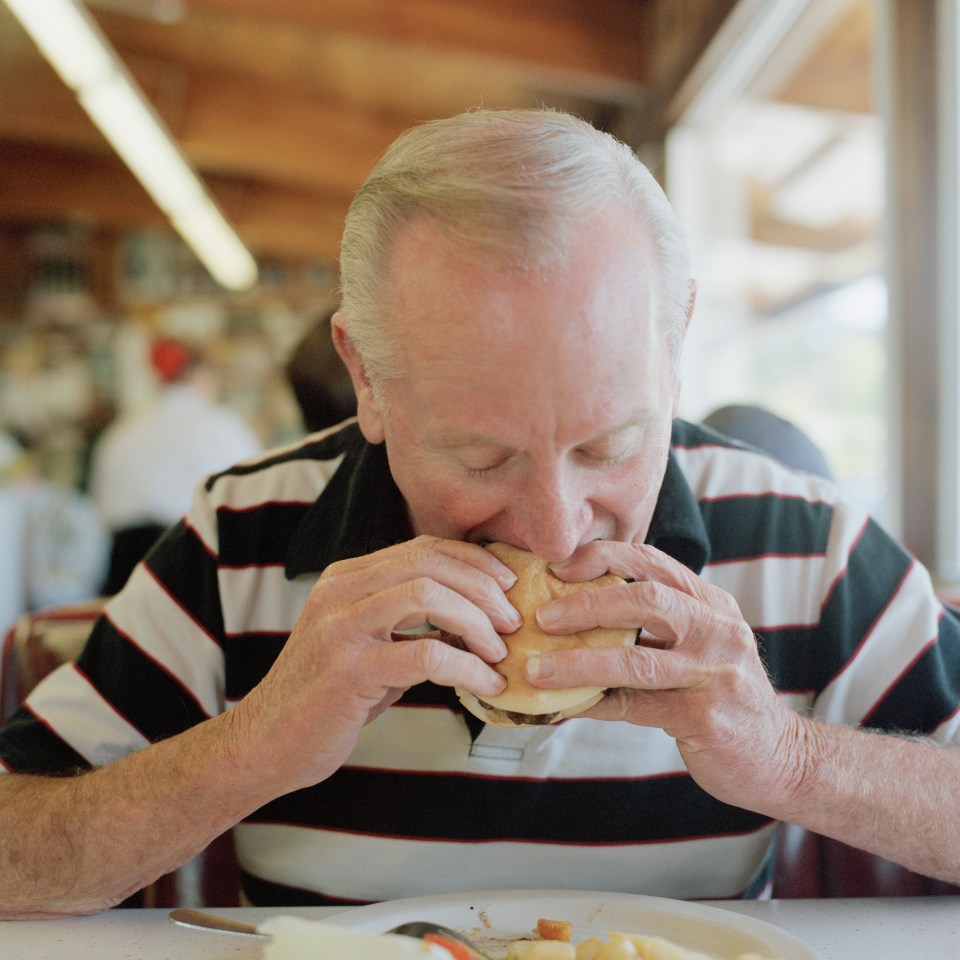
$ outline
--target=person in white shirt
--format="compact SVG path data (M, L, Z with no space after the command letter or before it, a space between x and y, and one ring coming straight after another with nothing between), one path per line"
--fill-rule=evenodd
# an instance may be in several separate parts
M110 568L102 592L111 595L121 588L136 563L166 528L176 522L189 508L195 487L207 476L261 451L262 445L249 425L239 414L217 401L217 373L200 354L179 340L167 338L157 340L151 347L151 363L161 388L148 404L123 414L107 428L95 444L91 466L90 490L101 516L113 534Z

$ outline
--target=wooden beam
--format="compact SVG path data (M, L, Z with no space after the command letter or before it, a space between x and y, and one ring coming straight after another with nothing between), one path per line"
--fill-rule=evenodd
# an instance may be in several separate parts
M563 91L584 96L612 96L629 101L637 95L638 85L601 74L591 75L574 74L540 63L416 43L397 42L375 35L314 30L285 19L285 7L278 5L271 18L201 9L191 5L189 15L172 27L102 12L97 17L107 37L126 60L153 60L161 70L180 65L188 71L246 77L264 89L362 110L376 104L376 114L393 113L405 119L441 115L479 103L479 98L509 106L529 98L531 89L559 96Z
M407 86L406 94L395 93L394 110L374 107L375 81L368 78L369 90L352 92L352 101L345 104L308 88L289 89L220 68L178 62L120 50L129 69L200 172L227 173L337 191L354 192L382 150L405 128L431 114L417 112L417 98L408 78L392 86ZM0 63L0 139L75 148L106 154L110 148L68 90L45 62L27 52ZM534 105L540 98L533 93L500 83L498 98L490 101L481 85L470 91L467 85L448 85L443 76L435 76L436 88L448 91L442 97L435 95L433 106L441 116L483 103L492 106ZM552 105L576 109L589 117L598 106L555 98ZM393 53L398 76L404 77L412 71L403 69ZM390 89L388 78L382 75L380 89ZM351 69L344 72L360 78L364 71ZM428 77L420 73L426 89Z
M72 93L47 64L38 57L25 57L18 61L13 58L0 57L0 140L42 144L63 145L105 155L113 153L108 143L86 114Z
M339 257L339 247L343 224L350 198L302 189L263 184L255 181L231 182L212 179L211 190L230 221L256 256L301 262L321 262L334 270Z
M134 54L128 60L128 66L191 160L204 176L235 176L270 181L352 196L383 149L415 120L388 113L347 109L320 98L283 91L239 75L212 70L186 69L172 62L163 70L155 62ZM23 57L18 65L0 67L0 139L81 151L104 157L112 154L108 144L61 81L39 57ZM527 100L519 96L506 105L537 102L531 94ZM457 102L457 111L474 104Z
M11 221L70 219L92 223L118 225L162 223L164 218L140 185L119 160L108 157L98 158L74 152L3 142L0 148L0 219Z
M242 78L208 75L189 83L189 97L179 121L173 125L174 133L187 154L201 170L267 179L352 194L362 183L379 154L408 124L333 108L319 100L295 96L279 97Z
M132 175L119 161L72 152L0 142L0 222L77 221L108 228L129 228L166 225L167 221ZM244 180L208 177L210 189L234 227L256 256L331 264L337 261L340 234L348 200L344 197Z
M246 241L261 255L335 259L345 207L381 151L404 129L418 121L477 106L506 107L540 104L571 110L633 142L638 119L659 94L652 89L667 67L656 59L666 41L674 54L704 45L705 28L731 0L429 0L190 0L185 18L169 25L93 8L97 21ZM110 147L5 8L0 3L0 218L80 218L114 227L164 221L142 189L113 157ZM663 13L681 8L698 13L692 31Z
M171 104L156 76L138 62L130 64L132 72L198 169L280 180L330 190L355 191L381 150L407 126L337 110L304 97L280 96L241 78L210 74L185 78L185 103ZM23 62L16 71L0 67L0 139L71 148L108 156L112 150L71 94L49 67L37 58Z
M632 85L644 85L650 81L647 55L651 47L650 22L651 0L592 0L588 5L578 0L322 0L288 0L280 5L276 0L191 0L190 6L198 11L215 10L233 15L241 14L267 21L283 20L319 33L338 33L370 37L423 49L432 47L499 59L539 64L554 71L606 78Z

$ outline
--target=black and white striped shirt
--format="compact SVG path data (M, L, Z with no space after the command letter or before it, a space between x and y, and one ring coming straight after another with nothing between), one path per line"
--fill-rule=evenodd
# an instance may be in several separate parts
M660 730L580 719L528 730L487 727L464 712L452 690L425 683L409 690L397 704L365 728L348 762L324 783L276 799L238 825L235 832L247 899L274 905L365 902L446 891L528 887L629 891L684 899L755 895L763 887L775 822L711 798L688 776L674 742ZM219 474L205 483L185 521L172 528L106 610L80 660L51 674L0 734L0 770L50 772L99 766L230 708L263 677L292 629L318 573L335 560L370 552L411 536L402 500L392 480L383 448L367 445L353 423ZM766 457L678 420L671 455L648 540L733 594L757 636L774 685L788 704L831 721L927 733L944 742L960 741L960 618L937 601L926 571L862 512L839 500L830 483L783 468Z

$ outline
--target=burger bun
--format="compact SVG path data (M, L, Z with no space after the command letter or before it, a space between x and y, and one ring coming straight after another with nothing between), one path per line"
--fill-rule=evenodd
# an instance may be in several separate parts
M597 687L579 687L554 689L539 689L528 683L525 673L526 663L531 656L573 648L602 648L634 645L636 629L597 628L570 635L547 634L536 623L536 610L553 600L585 589L593 589L625 583L622 578L608 573L592 581L570 583L559 579L550 571L547 562L528 552L504 543L491 543L486 548L517 575L517 582L505 594L520 614L524 623L512 634L501 635L508 649L508 655L493 667L507 679L507 686L501 694L482 700L460 687L456 691L463 706L484 722L502 726L529 726L553 723L584 712L603 698L606 689Z

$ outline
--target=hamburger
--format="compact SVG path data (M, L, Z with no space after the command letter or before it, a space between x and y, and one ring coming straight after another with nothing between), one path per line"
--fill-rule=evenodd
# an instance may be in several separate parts
M581 713L598 702L605 694L605 688L581 687L554 689L539 689L530 685L525 676L525 664L531 656L552 651L582 647L600 648L632 645L637 637L634 629L598 628L571 635L552 635L541 630L536 621L536 611L550 601L577 591L625 583L623 579L611 573L588 582L570 583L561 580L551 573L546 562L533 554L504 543L491 543L486 548L517 575L517 582L505 594L523 618L522 626L516 631L502 636L508 650L507 656L493 667L507 679L507 686L501 694L482 700L459 687L456 692L465 708L486 723L504 726L532 726L552 723Z

